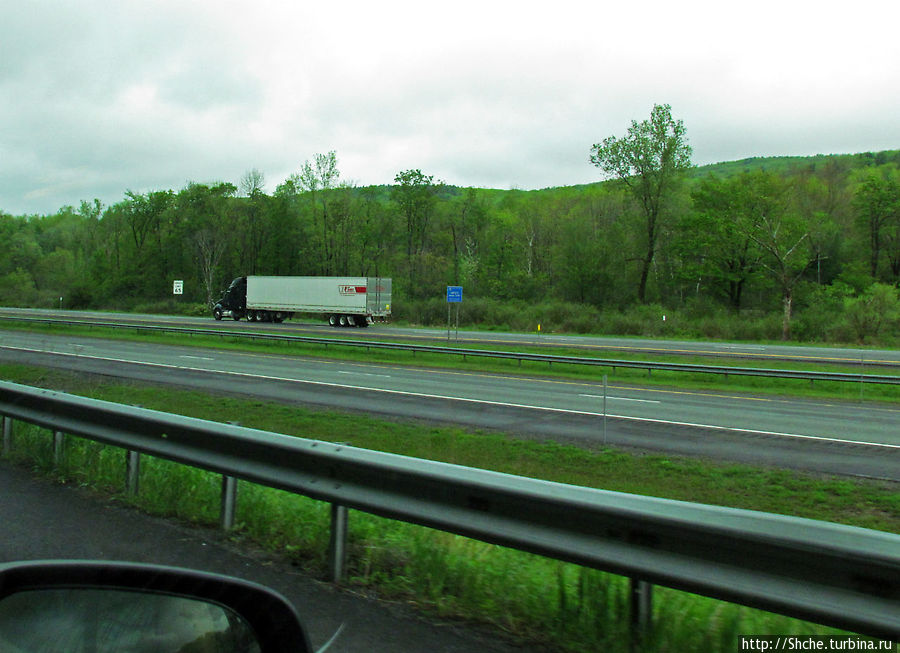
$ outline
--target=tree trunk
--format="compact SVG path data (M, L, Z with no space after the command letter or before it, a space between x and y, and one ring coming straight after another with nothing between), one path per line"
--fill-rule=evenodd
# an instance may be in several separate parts
M659 211L658 205L651 205L646 209L647 217L647 236L648 240L647 249L643 263L638 293L638 300L641 304L645 303L647 282L655 253L657 234L658 215Z
M792 289L785 289L783 292L783 313L782 336L782 340L786 341L790 339L791 330L790 326L792 311Z
M870 269L872 278L877 280L878 265L880 257L880 233L881 223L873 220L870 223Z
M638 300L641 304L645 303L646 289L650 268L652 264L652 252L643 260L642 268L638 292Z

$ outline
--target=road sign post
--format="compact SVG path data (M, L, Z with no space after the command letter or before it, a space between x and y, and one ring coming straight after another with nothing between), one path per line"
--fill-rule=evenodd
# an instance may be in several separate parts
M448 331L447 340L450 341L451 323L451 304L456 304L456 339L458 343L459 308L462 301L463 290L462 286L447 286L448 323Z

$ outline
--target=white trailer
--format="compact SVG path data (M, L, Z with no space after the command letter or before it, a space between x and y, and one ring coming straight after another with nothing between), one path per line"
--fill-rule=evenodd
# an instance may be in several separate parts
M216 320L229 313L236 321L245 316L249 321L280 321L290 318L296 313L324 314L332 326L368 326L370 321L386 321L391 315L391 278L341 277L250 276L236 278L214 309Z

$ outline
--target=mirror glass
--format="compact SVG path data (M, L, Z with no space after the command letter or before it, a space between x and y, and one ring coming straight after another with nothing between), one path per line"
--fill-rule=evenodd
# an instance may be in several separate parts
M0 651L14 653L205 653L209 652L242 653L259 653L260 649L252 628L241 616L225 607L197 599L133 591L94 589L50 589L23 591L0 600Z

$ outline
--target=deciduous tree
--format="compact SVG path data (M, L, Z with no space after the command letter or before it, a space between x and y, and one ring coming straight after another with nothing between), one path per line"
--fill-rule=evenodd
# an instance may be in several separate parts
M752 203L748 193L749 189L744 177L726 179L710 176L700 181L692 193L693 211L685 215L680 222L674 246L682 259L684 267L682 274L700 284L707 282L723 291L732 310L738 311L741 307L744 288L750 278L759 269L760 251L751 238L747 223Z
M691 167L691 148L686 141L686 131L682 121L672 119L670 104L653 106L650 119L641 122L633 121L625 136L620 138L611 136L592 146L590 161L608 175L623 182L637 201L643 213L646 239L638 291L638 301L645 302L647 282L657 245L661 219L666 201L685 171Z
M868 236L869 244L869 260L870 272L873 279L878 279L878 272L885 232L900 212L900 184L886 172L871 172L857 189L854 198L854 204L859 224L863 226Z
M430 221L434 210L438 188L432 175L425 175L420 169L410 169L399 173L394 177L395 185L391 194L406 222L406 252L408 271L409 292L412 297L417 294L416 281L418 277L417 270L417 262L424 250Z
M310 193L310 198L313 210L313 223L317 222L319 214L317 200L321 200L321 228L319 232L321 253L321 274L334 274L332 258L334 254L329 244L331 240L330 233L330 191L336 187L339 181L339 173L337 165L337 158L334 150L324 154L315 154L313 163L306 161L297 179L302 189Z
M783 312L782 329L782 340L789 340L795 287L816 259L816 252L812 246L813 236L818 226L792 209L789 182L772 173L758 172L743 176L744 190L747 194L747 220L744 224L748 237L764 252L760 262L781 291Z

